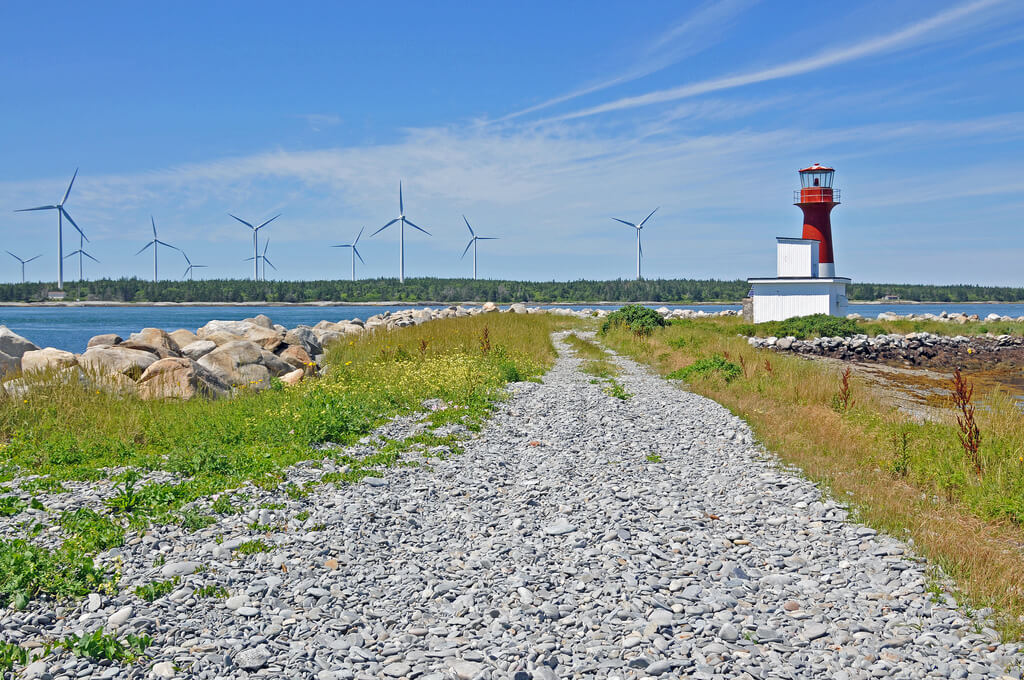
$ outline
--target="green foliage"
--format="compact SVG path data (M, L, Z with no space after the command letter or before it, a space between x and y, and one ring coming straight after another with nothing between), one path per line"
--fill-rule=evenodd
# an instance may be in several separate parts
M659 454L655 453L651 453L646 456L646 461L653 463L659 463L663 462L663 458Z
M679 337L672 338L667 341L668 345L674 349L682 349L687 346L688 342L687 338L681 336Z
M652 309L636 304L631 304L624 306L608 315L601 327L601 333L606 334L612 327L621 326L628 327L634 335L643 336L650 335L656 327L664 327L666 323L663 317Z
M24 666L29 664L31 657L30 650L22 647L14 643L0 640L0 671L11 671L16 664Z
M692 364L668 374L665 378L683 380L689 380L695 376L702 378L708 378L714 376L720 377L728 383L742 375L742 370L740 366L726 359L720 355L702 358Z
M218 520L214 517L200 513L194 509L190 508L183 511L180 515L179 524L188 531L197 531L212 525Z
M207 584L196 589L195 595L200 598L212 598L225 599L231 595L226 588L222 586Z
M136 484L141 476L137 470L131 469L124 473L120 479L120 485L115 486L116 494L112 497L107 499L105 503L113 512L127 513L131 513L137 508L140 503L140 497L136 490Z
M59 520L60 527L72 537L71 543L88 553L94 553L123 545L125 541L125 532L123 528L115 523L111 519L88 508L79 508L75 510L63 512Z
M176 588L180 581L180 577L161 581L153 581L144 585L134 588L133 592L141 599L147 602L152 602L159 598L171 593Z
M266 552L270 552L273 548L261 539L256 539L244 542L235 548L234 552L241 555L248 555Z
M855 320L832 316L824 314L816 314L807 316L795 317L781 321L774 321L757 324L744 324L738 328L738 332L744 335L764 337L770 336L783 337L792 336L798 339L804 339L818 337L847 337L864 332Z
M0 606L12 605L21 610L33 599L42 594L49 595L59 599L83 596L111 583L105 569L95 566L91 557L83 553L79 547L66 543L56 550L51 551L19 539L8 540L0 538Z
M0 498L0 517L12 516L17 514L27 507L27 503L16 496L4 496Z
M99 660L106 660L124 663L134 662L152 644L152 640L147 634L138 636L131 634L127 635L123 643L112 634L105 633L101 628L91 633L64 639L54 645L55 648L63 648L78 656Z
M231 493L226 492L219 495L215 501L211 504L211 508L215 513L227 515L238 514L244 511L244 507L240 504L248 500L248 496L244 494L240 494L236 497L239 499L239 505L233 504L233 497Z
M56 494L63 493L67 493L68 491L59 480L49 477L41 477L23 481L19 484L23 490L30 493L42 492Z
M610 384L605 389L605 391L608 395L623 401L627 400L633 396L633 395L625 390L622 385L613 379L610 379Z

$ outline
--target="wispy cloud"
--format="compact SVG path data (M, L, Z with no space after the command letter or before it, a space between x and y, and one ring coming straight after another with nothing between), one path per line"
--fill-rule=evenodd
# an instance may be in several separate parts
M719 39L731 20L760 0L715 0L707 2L686 18L645 45L640 47L636 55L637 65L624 73L577 89L507 115L498 120L506 121L517 118L591 94L639 79L652 74L710 47Z
M296 117L306 121L312 131L319 132L324 128L338 125L343 121L340 116L333 114L327 114L312 113L308 114L298 114Z
M706 80L625 98L555 117L549 120L568 120L673 101L762 82L795 76L880 54L914 47L942 29L965 26L962 22L984 11L1000 5L1006 6L1008 0L975 0L946 10L896 31L841 48L822 51L813 56L742 74Z

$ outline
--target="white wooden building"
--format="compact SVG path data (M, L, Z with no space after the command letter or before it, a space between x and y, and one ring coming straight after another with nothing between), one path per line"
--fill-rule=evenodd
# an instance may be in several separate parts
M845 316L847 312L846 286L852 281L848 278L831 276L819 277L819 241L810 239L777 237L777 276L773 278L751 278L750 303L751 321L759 323L815 314L827 314L835 316Z

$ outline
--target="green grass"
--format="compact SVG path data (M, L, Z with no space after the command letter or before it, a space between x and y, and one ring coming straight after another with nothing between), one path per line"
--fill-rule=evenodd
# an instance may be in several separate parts
M600 379L607 380L620 373L618 367L610 360L607 352L596 343L580 337L574 333L569 333L565 339L583 362L581 371Z
M147 584L136 587L133 591L139 598L147 602L152 602L174 591L180 582L180 578L176 577L172 579L161 581L153 581Z
M273 547L260 539L254 539L242 543L235 548L234 552L241 555L249 555L273 551Z
M766 337L771 336L782 337L791 336L801 339L820 337L847 337L861 333L872 337L883 334L905 334L917 332L925 332L945 336L965 335L975 336L988 334L1024 336L1024 322L968 322L964 324L935 321L901 321L853 320L819 314L757 324L737 324L735 332L749 336Z

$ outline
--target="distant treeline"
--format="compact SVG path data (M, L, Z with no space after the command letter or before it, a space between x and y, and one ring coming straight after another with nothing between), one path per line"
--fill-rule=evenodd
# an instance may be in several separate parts
M424 278L408 278L403 286L393 277L352 281L340 280L298 281L259 281L231 279L193 281L162 281L157 284L136 278L117 278L65 284L67 299L124 302L313 302L318 301L363 302L386 301L411 302L430 301L434 302L487 301L506 303L522 301L538 303L589 302L609 301L622 302L646 301L672 303L737 302L747 295L749 284L741 280L728 281L680 279L545 282ZM905 300L940 302L1024 301L1024 288L992 287L962 285L940 286L901 284L853 284L847 289L850 301L870 301L893 295ZM28 302L46 300L49 292L57 289L55 284L28 283L24 284L0 284L0 302Z

